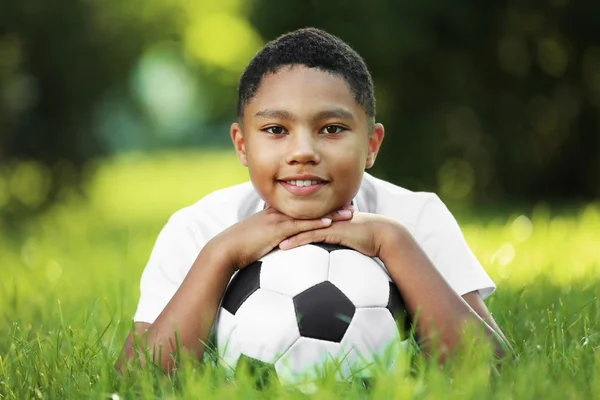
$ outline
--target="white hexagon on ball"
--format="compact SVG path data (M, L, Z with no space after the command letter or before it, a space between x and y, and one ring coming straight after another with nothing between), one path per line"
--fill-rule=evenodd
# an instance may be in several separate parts
M264 362L273 363L286 351L287 351L300 336L292 299L281 294L261 288L250 295L237 311L235 315L236 331L239 341L241 353L247 356Z
M357 307L386 307L389 299L389 285L390 279L385 270L375 260L356 251L352 250L336 250L331 253L329 273L328 279L344 293L352 302Z
M300 337L292 346L275 364L275 368L277 372L277 376L284 385L291 385L316 379L323 371L323 367L327 364L334 369L337 380L347 380L350 376L350 367L340 344L333 342L304 337Z
M228 369L234 369L240 354L240 349L237 337L234 333L235 329L235 316L223 308L221 308L218 313L216 320L216 339L219 358L221 364Z
M347 355L347 360L354 374L363 377L372 376L374 370L391 368L395 359L399 357L407 345L407 341L402 341L395 321L388 309L384 308L357 308L353 318L340 345Z
M287 250L276 250L261 259L262 262L260 280L260 287L291 297L293 297L310 287L327 280L329 268L329 252L318 247L310 245L306 245Z

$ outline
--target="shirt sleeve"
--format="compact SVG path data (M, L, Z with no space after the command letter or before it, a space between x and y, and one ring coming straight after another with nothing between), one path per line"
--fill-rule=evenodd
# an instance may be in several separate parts
M148 261L142 274L140 285L140 297L134 318L134 322L142 322L153 323L168 303L180 286L204 244L205 240L199 237L181 218L174 215L163 228L158 236Z
M482 298L486 298L495 290L496 286L472 252L467 243L455 218L438 196L432 193L426 201L420 213L414 233L415 238L434 265L455 291L461 296L472 291L478 290Z

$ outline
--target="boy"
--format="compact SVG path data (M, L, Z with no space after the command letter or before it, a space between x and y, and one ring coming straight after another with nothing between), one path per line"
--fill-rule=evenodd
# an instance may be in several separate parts
M428 338L437 333L437 349L442 359L460 343L465 323L479 328L492 341L497 356L502 357L509 345L482 300L496 288L468 247L454 218L435 194L412 192L371 176L365 170L373 166L384 135L384 127L375 121L375 102L371 77L362 58L339 38L317 29L307 28L286 34L267 44L250 62L240 80L238 103L238 122L232 124L230 134L241 163L248 168L251 181L215 192L173 215L160 233L141 279L141 296L134 319L136 331L157 364L167 371L173 369L177 334L180 347L200 358L224 291L233 273L278 247L284 250L311 242L324 242L341 244L382 260L403 297L410 316L419 311L416 332L426 352L433 343ZM121 372L125 361L135 356L132 331L116 368Z

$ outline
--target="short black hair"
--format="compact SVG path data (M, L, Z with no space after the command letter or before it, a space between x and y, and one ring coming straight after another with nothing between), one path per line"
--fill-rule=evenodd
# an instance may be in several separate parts
M304 65L310 68L314 68L340 76L347 82L357 103L363 107L368 118L374 121L375 115L375 100L373 84L370 72L361 56L345 42L339 38L322 30L310 27L301 29L287 33L266 44L254 57L247 66L240 79L238 94L237 115L241 122L245 106L255 95L264 76L270 73L277 73L283 66Z

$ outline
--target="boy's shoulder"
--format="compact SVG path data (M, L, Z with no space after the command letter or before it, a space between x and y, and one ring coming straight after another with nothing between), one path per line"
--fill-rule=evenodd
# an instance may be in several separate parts
M201 228L203 230L214 230L219 231L255 213L258 209L262 201L256 192L251 182L249 181L213 191L206 195L196 202L175 212L171 217L170 221L188 226Z
M362 184L359 192L357 196L358 210L392 217L401 222L411 231L415 229L419 218L427 204L444 205L435 193L423 191L413 191L372 175L365 172Z

